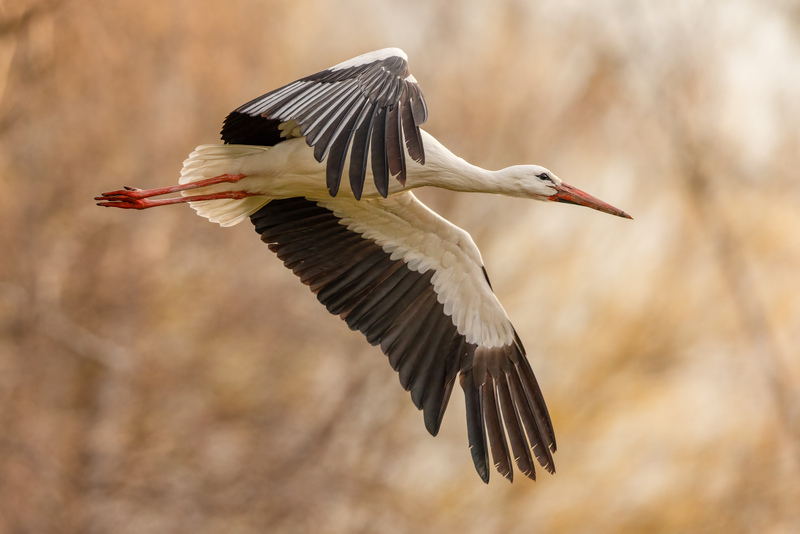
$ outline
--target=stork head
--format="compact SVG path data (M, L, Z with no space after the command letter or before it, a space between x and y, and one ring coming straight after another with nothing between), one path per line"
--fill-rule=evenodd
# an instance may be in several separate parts
M530 196L539 200L546 200L584 206L606 213L629 219L633 219L630 215L572 186L565 183L549 170L541 166L531 165L527 166L525 188Z

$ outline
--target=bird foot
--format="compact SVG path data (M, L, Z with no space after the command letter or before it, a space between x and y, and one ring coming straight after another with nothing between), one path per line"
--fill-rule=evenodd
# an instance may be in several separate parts
M136 209L140 210L164 204L164 201L154 201L147 198L136 197L135 193L144 190L132 190L128 192L135 194L127 195L125 191L117 191L106 193L94 199L99 201L96 205L107 207L115 207L123 209Z
M155 196L149 193L149 191L134 187L128 186L124 186L124 189L103 193L101 197L118 196L123 196L133 198L144 198L148 196ZM99 199L100 197L96 198Z
M124 189L103 193L101 196L95 197L99 206L112 207L116 207L124 209L145 209L153 206L147 200L147 191L137 188L124 185Z

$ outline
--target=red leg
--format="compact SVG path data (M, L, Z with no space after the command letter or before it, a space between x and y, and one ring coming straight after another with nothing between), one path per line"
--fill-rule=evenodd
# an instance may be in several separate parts
M145 209L156 206L195 201L229 198L238 199L250 196L257 196L256 194L238 191L224 192L212 194L158 200L152 201L147 198L199 188L222 183L235 183L246 176L242 174L232 175L224 174L218 176L190 183L167 187L144 190L127 186L123 189L104 193L100 196L95 198L100 206L115 207L126 209Z
M124 196L134 198L145 198L189 190L222 183L235 183L246 176L242 174L232 175L226 174L194 182L173 186L161 188L142 190L142 189L125 186L123 190L119 190L103 193L101 197L96 197L95 200L103 200L102 197L117 196Z
M196 195L187 197L179 197L166 199L152 200L145 198L138 198L123 194L119 195L105 194L109 196L96 197L95 200L102 200L96 205L107 207L115 207L123 209L135 209L140 210L165 205L198 201L222 199L240 199L252 196L260 196L260 194L243 191L229 191L217 193ZM135 193L143 191L141 190L130 190Z

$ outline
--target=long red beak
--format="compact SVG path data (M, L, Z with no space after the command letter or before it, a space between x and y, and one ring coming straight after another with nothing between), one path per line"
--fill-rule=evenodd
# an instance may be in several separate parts
M629 219L633 219L630 215L576 188L565 183L554 186L558 192L548 198L553 201L584 206L613 215Z

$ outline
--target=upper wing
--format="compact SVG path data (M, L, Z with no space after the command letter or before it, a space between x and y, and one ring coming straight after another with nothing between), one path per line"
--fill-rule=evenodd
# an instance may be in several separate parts
M376 187L384 197L388 194L388 183L390 174L404 184L406 172L403 139L411 157L419 163L424 163L424 151L418 127L427 120L427 110L422 91L409 71L406 54L398 48L388 48L363 55L294 82L259 97L233 111L226 119L222 131L222 138L225 143L274 145L286 138L297 125L300 133L314 150L314 157L321 162L327 155L326 182L331 196L337 195L347 153L351 143L349 177L352 190L357 199L361 196L365 179L368 153L371 146L371 164Z
M479 254L469 235L428 209L409 192L387 198L360 202L343 199L308 200L303 198L273 200L250 217L257 230L273 252L307 284L331 313L340 315L352 329L361 331L370 343L381 346L415 405L424 412L425 425L430 433L436 436L457 374L465 395L469 443L476 469L485 482L489 477L489 449L499 473L512 480L512 455L522 473L535 479L532 455L550 472L554 472L552 453L557 449L547 408L520 341L490 287Z

